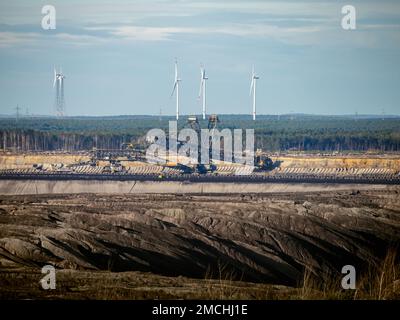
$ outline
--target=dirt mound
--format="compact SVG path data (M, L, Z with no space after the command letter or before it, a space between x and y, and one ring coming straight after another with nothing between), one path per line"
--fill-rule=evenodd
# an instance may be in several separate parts
M301 280L304 269L308 268L320 276L338 274L343 265L351 264L360 269L381 257L389 246L400 243L400 208L399 189L394 188L386 190L366 191L350 191L292 194L203 196L197 195L68 195L0 196L0 266L39 266L49 263L63 269L107 270L112 271L145 271L167 276L218 277L221 269L229 273L231 277L249 281L296 285Z

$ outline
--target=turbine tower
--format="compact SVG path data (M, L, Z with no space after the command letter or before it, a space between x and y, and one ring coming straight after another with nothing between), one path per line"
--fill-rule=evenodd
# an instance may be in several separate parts
M179 118L179 84L181 80L178 76L178 64L176 59L175 62L175 78L173 90L171 94L171 98L175 92L176 90L176 120L180 119Z
M259 78L255 73L254 67L253 65L252 74L250 91L250 95L253 95L253 120L256 120L256 83Z
M63 117L65 114L65 107L64 88L64 81L65 77L62 73L61 67L59 72L58 73L55 67L54 69L54 77L53 86L56 90L55 103L55 110L58 117Z
M199 100L201 96L202 98L202 112L203 120L207 119L206 118L206 80L208 80L208 78L206 76L205 69L202 64L200 69L201 71L201 77L199 95Z

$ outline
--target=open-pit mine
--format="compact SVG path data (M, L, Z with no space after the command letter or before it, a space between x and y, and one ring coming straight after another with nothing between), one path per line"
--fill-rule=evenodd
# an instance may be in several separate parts
M234 165L219 163L211 173L188 172L178 167L150 165L142 161L121 156L94 160L90 153L50 153L22 154L10 153L0 155L0 297L5 298L97 298L104 299L181 298L295 299L300 298L375 298L396 299L400 297L398 273L393 272L387 277L387 267L398 270L397 248L400 243L400 188L399 184L400 156L370 156L277 155L269 157L274 165L268 170L257 170L249 175L236 175ZM360 280L358 292L341 289L342 268L346 265L355 266ZM39 284L44 264L57 268L57 290L44 291Z

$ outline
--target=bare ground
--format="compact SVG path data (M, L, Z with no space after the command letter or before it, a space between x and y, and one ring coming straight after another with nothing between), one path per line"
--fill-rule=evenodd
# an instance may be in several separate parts
M0 196L0 297L5 298L109 298L114 299L167 298L244 298L248 299L289 298L296 295L294 287L301 287L304 280L304 271L308 270L321 283L328 281L340 282L342 265L352 264L361 273L382 260L388 248L396 248L400 242L400 187L390 187L380 190L347 190L324 192L212 195L125 195L95 194ZM40 290L41 266L52 263L57 269L57 291Z

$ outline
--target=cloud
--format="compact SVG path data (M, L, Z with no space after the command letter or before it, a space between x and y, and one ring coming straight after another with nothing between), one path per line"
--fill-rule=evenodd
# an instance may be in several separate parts
M13 46L24 45L31 45L35 43L38 39L40 35L36 33L28 33L6 32L0 32L0 48L15 47Z
M213 36L214 35L224 35L240 37L257 38L267 38L288 40L302 34L314 33L322 31L321 27L315 26L289 27L283 27L275 25L261 24L232 24L228 26L217 26L213 27L209 26L201 27L154 27L132 26L128 25L124 26L106 27L90 27L85 29L89 31L102 31L116 38L143 41L159 41L174 40L176 35L182 34L203 35Z
M228 15L232 13L260 14L284 18L312 18L331 19L340 16L341 7L349 2L345 1L317 0L301 0L297 1L291 0L262 0L258 1L252 0L207 1L191 0L180 1L172 0L138 0L134 1L118 0L110 2L105 0L87 1L70 0L63 2L59 1L55 3L58 19L67 23L97 23L102 24L119 22L125 24L154 19L160 17L175 19L182 17L191 17L211 14L220 15ZM22 0L6 3L0 3L0 21L11 24L32 23L40 23L42 2L28 0ZM373 1L369 0L353 0L351 4L355 5L360 14L365 17L392 15L400 16L400 2L396 0Z
M63 33L58 33L50 37L54 39L59 40L63 42L65 42L69 45L81 46L85 46L98 44L102 44L106 42L106 39L101 38L101 37L84 34L78 34L80 35L75 34Z
M364 46L368 47L379 44L383 30L387 33L384 39L398 39L400 3L389 1L383 1L378 4L367 0L361 1L353 0L357 9L358 29L351 37L344 35L340 25L342 3L329 1L266 1L240 1L234 0L221 2L187 0L183 1L160 0L127 2L118 0L114 3L99 1L95 4L86 3L82 5L75 0L71 0L70 6L62 3L56 5L59 29L49 35L43 32L30 32L26 30L18 30L17 25L8 25L9 29L0 26L0 47L23 46L34 46L49 39L55 43L64 43L75 46L133 43L131 41L148 42L179 40L179 35L201 35L212 41L214 36L240 37L248 39L271 40L291 45L333 45L342 44L344 39L353 39L347 45ZM9 5L0 16L1 20L4 16L4 12L12 12L13 9L22 7ZM391 16L391 24L386 24L384 17ZM28 2L23 7L25 11L32 5ZM37 25L31 24L32 29L38 29ZM187 20L181 17L194 17Z
M183 33L196 33L195 29L191 28L164 27L146 27L140 26L124 25L126 26L106 27L91 27L85 28L85 30L92 31L102 31L111 36L113 36L108 39L125 39L141 41L160 41L171 40L171 38L174 34Z
M215 36L239 37L251 40L271 40L290 45L323 45L327 46L346 45L361 47L373 47L378 45L383 32L385 32L385 42L389 39L397 40L399 36L400 25L394 24L389 25L367 24L359 26L358 30L351 33L351 37L337 24L309 24L290 26L271 23L237 23L228 25L214 26L182 27L169 26L163 27L150 27L129 25L85 27L71 32L61 32L52 34L25 32L0 32L0 47L31 46L43 45L44 42L49 41L53 44L62 44L72 46L91 46L113 44L126 44L134 41L143 42L176 41L179 35L199 35L211 39Z
M104 43L106 42L104 38L83 34L78 35L76 34L63 33L59 33L48 35L41 33L35 33L31 32L27 33L19 32L0 32L0 48L28 47L33 47L44 46L48 41L52 43L66 44L70 46L86 46Z

